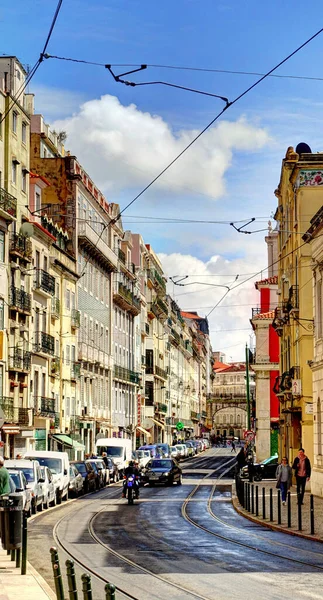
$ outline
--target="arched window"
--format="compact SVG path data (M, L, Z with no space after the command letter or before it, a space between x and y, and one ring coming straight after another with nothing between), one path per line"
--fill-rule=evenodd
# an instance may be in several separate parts
M229 420L230 424L233 424L233 414L230 414L230 422Z
M237 416L237 423L240 424L241 424L241 416L239 413Z

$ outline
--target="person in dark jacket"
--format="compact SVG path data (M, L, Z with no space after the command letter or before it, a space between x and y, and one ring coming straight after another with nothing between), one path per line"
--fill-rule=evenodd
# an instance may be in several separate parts
M304 492L305 494L306 481L310 481L311 471L311 466L310 461L306 455L303 448L300 448L298 455L295 459L292 466L295 472L296 481L297 485L297 489L298 503L303 505Z
M241 448L239 452L236 457L236 473L239 474L241 468L246 465L246 454L244 448Z
M139 496L139 481L140 473L138 468L137 467L135 462L131 461L130 460L128 467L125 468L124 473L125 479L123 485L123 490L122 497L126 497L127 476L131 475L135 475L135 483L134 487L135 495L138 500Z

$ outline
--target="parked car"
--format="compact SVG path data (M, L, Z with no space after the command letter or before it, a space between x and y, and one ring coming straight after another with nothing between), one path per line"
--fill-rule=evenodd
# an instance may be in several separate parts
M134 452L133 459L138 461L139 465L139 469L145 467L151 458L151 455L149 450L143 450L139 449Z
M178 461L180 460L181 454L179 450L176 446L171 446L170 449L170 457Z
M191 440L192 443L195 448L196 452L196 454L200 452L201 452L201 446L198 441L199 440Z
M109 475L108 470L105 463L102 458L98 458L96 459L90 459L92 460L96 463L98 470L102 471L101 472L103 487L110 483Z
M41 484L43 493L43 504L44 508L48 508L48 506L56 506L56 493L53 475L48 467L44 466L40 466L41 474L43 481Z
M25 458L37 460L42 466L46 466L50 469L53 476L56 494L56 499L57 505L61 503L62 499L66 500L68 496L69 476L69 458L67 452L48 451L38 450L31 450L26 453Z
M27 481L28 489L30 489L32 498L31 503L31 509L33 514L37 513L37 509L42 510L43 506L43 493L41 483L42 485L43 481L41 474L40 467L38 460L11 459L5 461L4 466L8 469L12 469L22 471Z
M15 487L14 491L18 494L22 496L23 500L23 510L27 513L27 517L31 515L31 504L32 498L31 491L28 487L27 481L23 472L19 470L9 469L8 470L10 477L13 482Z
M182 485L182 470L176 461L172 459L153 459L148 463L145 474L145 479L151 487L157 483L162 483L168 485L172 485L175 481L178 485Z
M107 461L106 467L107 471L109 474L109 481L115 483L119 482L119 472L117 464L111 459L108 458Z
M254 463L253 466L254 479L260 481L263 479L275 479L276 475L276 471L278 464L278 456L277 454L270 457L259 463ZM248 465L245 465L240 471L240 476L243 478L248 478L249 474L248 469Z
M69 495L74 496L76 497L82 493L83 493L83 477L74 464L70 464L69 471L69 475L70 479L69 484Z
M104 487L104 482L102 469L100 469L96 463L96 459L89 459L85 462L91 466L94 472L95 476L95 489L98 490Z
M161 458L166 457L164 458L168 458L170 455L170 447L168 443L158 443L156 448L157 454Z
M84 494L96 490L96 481L97 475L90 463L87 461L72 461L70 464L75 466L81 475L83 479L83 484Z
M195 449L193 445L190 441L185 441L184 443L188 450L188 456L194 456L195 454Z
M176 444L175 446L180 454L180 458L183 459L187 457L188 455L188 449L185 444Z

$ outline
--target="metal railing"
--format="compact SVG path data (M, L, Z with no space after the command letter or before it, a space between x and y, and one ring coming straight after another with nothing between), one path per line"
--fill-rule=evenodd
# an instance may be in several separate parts
M6 423L11 423L27 425L29 424L29 417L27 408L19 407L14 404L14 399L10 397L0 397L0 408L4 415L4 419Z
M1 209L13 217L16 218L17 210L17 199L9 193L4 189L0 187L0 209Z
M161 378L165 380L168 378L168 375L166 371L160 367L156 365L155 368L155 374Z
M52 375L53 374L58 373L60 368L60 360L58 356L56 356L51 359L51 364L50 366Z
M163 278L158 272L156 269L148 269L148 276L154 284L159 285L163 290L164 292L166 289L166 283Z
M79 328L80 326L80 311L76 309L72 309L71 314L71 326L75 328Z
M32 244L30 239L20 234L15 233L11 236L10 240L9 251L11 253L17 253L21 256L31 261L32 253Z
M120 248L118 248L118 257L121 261L124 265L125 264L126 260L125 252Z
M9 294L9 304L10 308L14 308L20 310L21 312L25 312L30 313L31 311L31 294L25 292L25 290L11 286Z
M259 307L254 307L256 308L252 308L252 318L255 318L253 317L261 313L261 308Z
M156 408L156 412L163 413L167 413L168 408L166 404L161 403L157 403Z
M172 328L170 334L174 339L177 344L180 344L180 339L181 339L179 334Z
M37 331L34 335L35 340L33 346L34 352L42 352L50 355L54 355L55 347L55 342L54 337L46 333L41 331Z
M55 399L45 397L41 396L38 396L34 397L34 406L35 410L38 415L47 417L48 416L52 418L55 417Z
M60 302L59 298L55 297L53 297L51 303L51 316L54 318L59 318L60 314Z
M29 352L24 352L20 349L15 349L13 354L9 356L9 368L14 370L17 369L25 371L29 371L31 367L31 353Z
M38 269L36 272L35 285L36 288L42 290L47 293L53 295L55 294L55 278L46 271L42 269Z
M81 366L79 362L72 362L71 365L71 379L76 379L80 377L81 371Z
M114 377L119 379L133 383L138 384L140 380L140 375L139 373L118 365L114 365Z

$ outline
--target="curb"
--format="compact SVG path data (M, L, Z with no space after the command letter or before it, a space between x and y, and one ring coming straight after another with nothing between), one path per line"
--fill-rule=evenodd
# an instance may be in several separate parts
M57 596L46 581L32 565L28 562L27 563L27 574L33 576L39 586L44 592L48 597L51 600L57 600Z
M234 484L232 487L232 504L236 512L241 516L252 522L266 527L269 529L297 537L298 537L312 541L323 543L323 539L317 536L313 535L307 534L287 528L265 521L253 516L248 513L242 508L236 495L235 486Z

